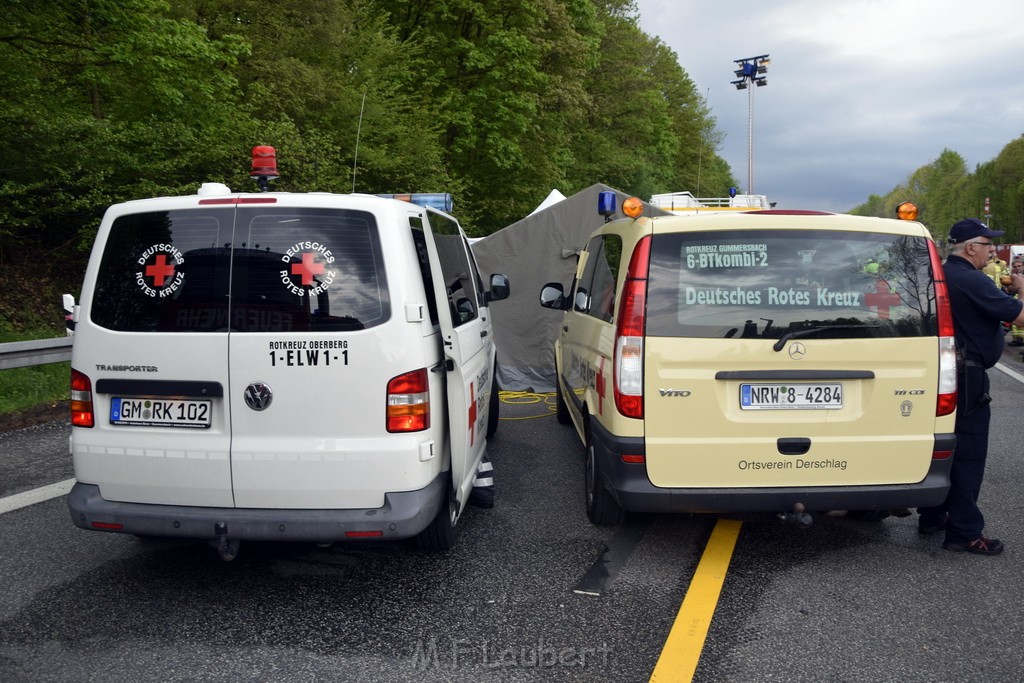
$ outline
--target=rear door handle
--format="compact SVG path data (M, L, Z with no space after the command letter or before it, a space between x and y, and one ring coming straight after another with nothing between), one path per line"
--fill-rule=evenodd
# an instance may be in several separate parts
M485 338L490 333L486 330L482 330L480 333L480 337L483 338Z

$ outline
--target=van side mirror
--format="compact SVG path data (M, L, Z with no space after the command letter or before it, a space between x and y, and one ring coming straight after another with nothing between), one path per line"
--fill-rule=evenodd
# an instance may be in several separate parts
M540 302L541 306L557 310L568 310L569 303L565 296L561 283L553 282L545 285L540 292Z
M62 304L63 308L66 312L65 317L66 335L70 337L74 335L74 333L76 322L74 316L75 302L75 298L72 294L66 293L62 295Z
M490 287L489 291L485 293L485 299L487 302L496 301L507 299L510 295L510 285L508 277L503 274L492 274L490 277Z

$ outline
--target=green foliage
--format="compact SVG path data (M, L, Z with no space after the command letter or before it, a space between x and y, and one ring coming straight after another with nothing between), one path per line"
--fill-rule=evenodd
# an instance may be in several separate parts
M18 0L6 8L7 32L0 40L0 57L5 65L0 78L5 97L0 100L0 142L10 163L0 170L0 266L10 248L41 244L54 245L70 241L81 232L94 229L105 206L127 198L179 192L189 184L194 188L195 155L203 153L202 165L218 165L217 152L224 152L225 133L236 124L233 68L246 46L234 36L212 42L196 24L165 18L167 4L152 0L92 1L80 3L41 3Z
M253 144L275 145L282 174L276 189L348 192L450 191L455 196L458 213L472 234L485 235L523 217L555 186L570 193L600 180L640 196L700 184L719 191L732 183L726 164L714 154L721 135L676 57L665 45L639 31L632 2L621 0L294 0L282 4L255 0L104 0L43 4L28 0L12 0L0 49L6 67L0 77L6 96L0 104L1 141L19 163L0 170L0 269L7 254L60 245L87 251L105 206L126 199L193 192L202 181L221 181L237 189L251 189L245 161Z
M53 404L69 398L70 378L70 364L66 362L29 367L0 370L0 415L14 412L42 404ZM0 343L40 339L56 336L55 330L44 328L34 328L15 332L6 321L0 318ZM58 334L64 335L63 320Z
M50 3L8 0L1 42L0 140L8 162L0 166L0 279L30 283L28 295L42 305L23 306L24 292L0 292L0 316L12 330L60 325L59 293L77 291L86 256L105 207L125 199L193 193L203 181L222 182L237 190L253 189L247 166L250 147L265 143L276 147L282 177L273 183L277 190L350 192L451 191L457 212L471 234L486 235L526 215L553 187L569 193L602 181L639 196L684 188L721 193L734 182L727 165L716 153L721 137L706 106L673 52L640 30L631 0L292 0L84 0Z
M64 362L31 367L0 370L0 414L6 414L43 404L53 404L69 398L70 376L70 363Z
M927 226L935 237L944 238L953 222L966 217L983 217L985 199L989 197L991 210L990 227L1006 232L1002 240L1008 243L1024 243L1024 137L1009 142L994 160L978 166L974 173L969 172L961 155L946 149L933 161L914 171L905 182L894 188L885 196L871 195L868 201L850 211L855 214L894 217L896 208L902 201L913 201L920 209L919 220Z
M662 42L643 33L639 28L632 3L608 0L598 4L603 25L595 66L589 72L586 82L590 100L584 125L571 142L575 163L569 170L570 188L575 190L599 180L640 197L648 197L656 193L686 189L706 195L725 194L729 186L735 184L727 165L716 153L721 140L704 102L673 52Z

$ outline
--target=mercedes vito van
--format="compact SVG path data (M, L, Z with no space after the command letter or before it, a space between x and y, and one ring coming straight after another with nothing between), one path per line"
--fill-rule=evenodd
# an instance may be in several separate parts
M465 237L451 210L451 195L376 196L317 193L234 193L221 184L204 184L196 195L131 201L110 207L102 220L81 289L72 357L72 452L77 482L68 498L72 521L81 528L149 536L209 539L229 560L243 539L305 541L416 537L427 547L448 548L499 415L489 303L508 296L508 278L494 274L486 291Z
M947 492L954 439L956 364L952 324L938 252L926 228L918 222L801 211L758 211L644 218L639 200L627 200L622 207L630 218L609 222L593 233L583 251L572 284L548 283L541 293L541 305L565 312L555 347L559 421L573 424L585 447L586 510L594 524L618 523L623 512L806 512L840 509L869 511L939 504ZM614 197L604 198L605 215Z

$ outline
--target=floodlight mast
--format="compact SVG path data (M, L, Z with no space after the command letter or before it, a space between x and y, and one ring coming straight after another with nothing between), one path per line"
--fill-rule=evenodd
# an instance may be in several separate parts
M738 67L734 73L739 79L731 82L738 90L748 90L748 180L746 194L754 194L753 173L753 89L751 85L762 87L767 85L766 75L767 67L770 63L769 55L765 54L753 57L734 60Z

